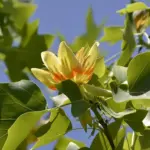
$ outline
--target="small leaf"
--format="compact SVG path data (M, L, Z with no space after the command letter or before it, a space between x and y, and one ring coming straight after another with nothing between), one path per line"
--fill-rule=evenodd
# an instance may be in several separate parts
M55 146L54 150L66 150L67 147L70 142L71 144L71 142L75 144L80 148L85 147L85 144L81 142L67 137L63 136L64 137L60 137L57 142Z
M63 106L63 105L71 103L67 96L63 94L62 94L52 97L51 98L57 108L58 107Z
M117 26L112 26L108 27L105 27L104 30L104 35L100 40L100 42L109 42L110 44L114 44L119 41L122 40L123 36L123 27Z
M120 83L121 83L127 80L127 68L122 66L117 66L117 65L113 67L112 71L114 75Z
M102 56L98 59L97 60L94 70L94 74L96 74L98 78L101 78L105 73L106 67L104 62L104 58Z
M134 51L136 46L136 44L133 33L133 30L132 25L133 27L130 17L132 17L128 14L127 16L126 14L125 27L123 35L123 40L121 48L122 48L122 52L120 57L117 63L117 65L122 66L128 65L126 64L129 62Z
M90 110L88 110L82 114L79 118L81 124L85 131L86 133L87 131L87 125L92 126L92 118Z
M118 14L119 12L122 16L124 14L133 12L139 10L149 9L149 8L145 3L141 2L134 2L136 3L129 4L126 6L127 7L117 11Z
M108 140L103 131L101 130L102 131L98 133L93 140L91 146L90 145L90 150L97 150L97 148L101 150L112 150L111 147L111 145L110 145Z
M149 125L150 127L150 111L148 111L147 115L145 117L142 122L143 122L144 126L148 127Z
M67 147L66 150L78 150L79 148L75 143L71 142L70 142Z

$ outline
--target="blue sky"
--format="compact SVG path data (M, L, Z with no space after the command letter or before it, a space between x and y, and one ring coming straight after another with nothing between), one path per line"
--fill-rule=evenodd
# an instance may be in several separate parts
M101 22L104 18L108 18L107 19L106 25L123 25L123 17L116 13L117 10L122 8L130 1L128 0L62 0L64 1L58 0L35 0L35 2L38 6L37 10L35 13L31 18L31 20L40 19L40 22L39 33L45 33L56 34L58 31L63 34L66 38L68 42L72 42L75 37L85 32L85 19L87 11L90 6L92 6L94 13L94 17L97 24L101 23ZM89 146L92 139L93 138L88 138L90 134L85 134L85 132L81 130L77 131L73 132L72 132L67 135L73 138L84 142ZM120 51L120 43L117 44L112 46L105 44L107 43L102 43L99 47L108 51L110 56L114 54L119 51ZM8 78L3 71L5 67L4 68L4 64L0 62L0 82L8 82ZM37 150L51 150L53 146L53 144L50 145L41 147ZM56 39L51 49L54 51L56 51L59 43ZM40 86L44 92L43 86ZM76 123L74 124L77 126L80 124ZM145 0L146 3L149 4L148 0L147 1ZM74 120L73 116L71 119Z

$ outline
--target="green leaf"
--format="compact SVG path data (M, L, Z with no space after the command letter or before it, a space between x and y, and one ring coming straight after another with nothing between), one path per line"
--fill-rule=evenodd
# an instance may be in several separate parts
M48 111L46 110L42 110L44 111L34 111L25 113L20 116L8 130L8 136L3 147L3 150L9 150L7 149L15 150L16 150L16 149L20 144L30 133L34 128L36 124L40 119L42 116L43 115Z
M104 30L104 35L100 40L100 42L107 42L111 44L114 44L119 41L122 40L123 36L123 27L117 26L112 26L108 27L105 27Z
M122 119L118 119L108 125L108 129L111 134L111 135L114 140L117 136L117 134L120 128L122 121Z
M56 107L58 107L71 103L67 96L63 94L62 94L52 97L51 98L54 103Z
M59 138L59 139L55 146L54 150L63 150L61 149L66 150L70 142L72 142L78 146L80 148L85 147L85 144L76 140L66 137L63 137Z
M51 35L46 35L48 34L42 35L40 35L36 32L38 32L38 26L39 22L37 21L35 21L29 24L26 24L22 30L22 40L19 47L17 48L11 48L11 49L6 51L5 53L6 55L5 62L9 72L8 71L11 80L13 81L17 81L22 79L23 77L22 72L25 67L27 67L30 69L35 67L38 68L42 68L43 66L43 64L41 60L41 52L47 50L52 43L54 39L55 38Z
M54 109L51 113L52 116L55 116L51 118L51 117L50 115L50 120L51 124L49 130L43 135L39 137L38 136L38 140L32 148L33 149L35 149L41 146L48 144L57 139L68 132L71 128L71 123L70 121L63 110L61 109L56 109L58 108Z
M150 131L149 130L145 130L143 134L141 135L143 136L139 136L139 142L141 146L140 146L142 150L149 150L150 146L150 137L149 139Z
M117 65L113 67L112 71L114 75L120 83L121 83L127 80L127 67L119 66L118 67Z
M87 44L91 47L95 42L95 41L100 35L104 26L104 22L106 21L102 21L102 23L98 25L97 26L94 20L93 11L91 7L88 10L86 20L86 33L83 34L79 36L77 36L71 45L71 49L72 48L74 52L78 51L79 49Z
M133 12L138 10L142 10L149 9L149 8L145 3L141 2L134 2L136 3L129 4L126 6L127 7L117 11L118 14L119 12L122 16L124 14Z
M117 112L114 112L111 108L107 107L104 105L102 105L102 106L105 111L105 112L109 113L107 114L115 118L122 118L124 116L135 113L137 111L134 109L126 109L125 111L116 113Z
M145 128L142 122L145 117L147 113L147 111L145 110L137 110L136 113L125 116L124 117L124 121L136 132L141 132L142 133L143 132Z
M114 142L114 144L116 148L116 150L121 150L122 149L125 136L125 129L121 127L120 128L122 121L122 119L117 119L119 120L115 120L113 123L109 124L108 128Z
M133 133L129 132L126 134L126 138L125 138L123 146L123 150L131 150L132 138L132 134Z
M29 81L23 80L18 82L12 83L1 83L0 86L0 108L1 112L0 125L0 130L1 128L0 135L1 138L0 143L0 147L1 149L7 137L7 131L19 116L27 112L34 111L39 111L45 109L46 105L46 101L42 94L41 93L39 88L33 83ZM17 131L19 132L15 133L16 134L21 134L19 130ZM19 137L17 136L15 137L19 139Z
M110 108L114 111L117 112L121 112L125 110L126 108L127 102L124 102L118 103L111 98L106 101L109 108Z
M131 101L133 106L135 107L133 108L140 109L146 109L150 107L150 91L144 94L137 96L133 96L128 93L130 92L126 92L120 89L118 89L117 93L113 93L113 98L116 103L120 103L124 102L125 103L129 101Z
M150 111L148 111L148 112L142 122L143 122L144 126L146 127L150 126Z
M98 147L100 150L112 150L111 147L111 145L110 145L108 140L103 131L102 131L98 133L93 140L91 146L90 145L90 150L97 150Z
M148 84L150 81L150 77L149 79L150 73L150 52L146 52L141 54L140 54L135 57L130 63L128 67L128 72L127 70L128 78L129 90L132 96L133 95L139 95L144 93L150 90L150 84Z
M65 80L67 81L64 81L61 83L57 85L58 90L63 93L68 97L72 104L71 108L72 114L74 117L78 117L79 116L86 111L89 107L88 101L87 103L84 99L83 101L83 97L77 84L70 80Z
M105 74L106 68L104 61L104 59L101 55L99 59L98 58L94 69L94 74L96 74L98 78L100 78Z
M27 20L28 22L29 17L31 16L36 9L36 5L30 4L32 3L28 4L30 3L25 3L15 2L13 6L13 9L11 13L11 18L14 22L14 24L18 27L16 28L22 29L22 28L24 25Z
M90 110L88 110L82 114L79 118L80 122L82 126L85 131L86 133L87 131L87 125L92 126L92 122L93 118L92 118Z
M98 96L111 97L112 95L111 91L104 89L103 89L99 87L97 87L93 85L88 84L84 84L83 86L82 84L82 88L86 95L87 93L88 97L89 95L92 96Z
M134 38L132 25L131 16L128 14L126 17L125 23L125 27L124 32L122 46L122 52L120 57L117 63L117 65L122 66L124 66L129 62L134 51L136 46L136 43Z

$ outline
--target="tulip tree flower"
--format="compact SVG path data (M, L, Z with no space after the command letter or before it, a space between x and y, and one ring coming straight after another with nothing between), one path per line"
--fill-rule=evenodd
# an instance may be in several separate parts
M96 43L90 48L86 48L82 47L75 55L65 42L61 42L59 46L58 53L58 57L53 53L49 51L45 51L41 53L42 60L47 69L47 70L40 69L36 68L32 68L31 70L35 77L40 81L52 89L56 89L55 85L65 80L67 80L69 79L73 81L78 84L84 84L88 82L91 78L93 73L97 58L98 58L98 44Z

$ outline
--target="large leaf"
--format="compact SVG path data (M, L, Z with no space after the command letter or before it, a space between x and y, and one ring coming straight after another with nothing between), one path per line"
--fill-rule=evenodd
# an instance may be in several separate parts
M52 142L53 141L57 139L68 132L71 128L71 123L70 121L63 110L58 108L58 109L56 108L51 111L50 121L49 121L50 123L49 130L43 135L39 137L38 138L37 142L35 144L32 148L33 149L35 149L39 147L47 144Z
M150 81L150 58L149 60L150 56L150 52L146 52L138 55L130 62L127 73L128 74L128 78L129 90L131 95L139 95L144 93L150 90L150 84L148 84Z
M72 106L71 109L73 116L75 117L79 116L87 110L89 106L88 101L87 103L84 99L83 101L83 97L77 84L70 80L67 80L63 82L56 87L60 90L59 91L63 93L68 97L72 104L70 105Z
M5 143L3 147L3 150L9 150L7 149L15 150L16 150L16 149L25 138L27 138L30 133L36 129L35 125L36 125L42 116L43 115L48 111L46 110L42 110L44 111L34 111L25 113L20 116L8 130L8 136Z
M71 143L71 142L75 144L80 148L85 147L85 144L76 140L66 137L61 137L56 144L54 150L62 150L62 149L66 150L67 146L68 148L69 143Z
M123 36L123 27L117 26L112 26L108 27L105 27L104 30L104 35L100 40L100 42L107 42L113 44L114 44L119 41L122 40Z
M29 81L24 80L14 83L1 83L0 86L0 115L1 113L0 122L0 129L1 127L0 135L1 139L0 140L0 147L2 148L3 145L7 137L7 131L19 116L24 113L32 111L39 111L45 109L46 103L45 98L41 94L40 90L36 85ZM18 130L18 134L20 134L21 131Z
M137 2L129 4L126 6L127 7L117 11L118 13L123 14L130 13L138 10L142 10L149 9L149 7L145 4L142 2Z
M142 122L145 117L147 113L147 111L145 110L137 110L137 112L133 114L128 115L124 117L124 121L136 132L141 132L142 133L143 132L145 128Z

